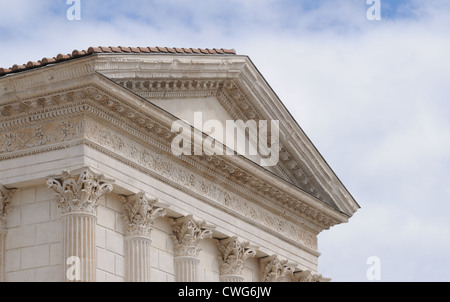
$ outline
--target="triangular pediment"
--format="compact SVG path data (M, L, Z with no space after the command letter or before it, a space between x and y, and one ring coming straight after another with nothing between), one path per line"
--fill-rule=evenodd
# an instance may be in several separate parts
M129 91L192 125L194 112L202 112L204 120L216 119L222 121L229 119L246 121L251 120L279 121L279 159L275 165L263 167L269 172L306 192L330 206L350 216L357 210L359 206L328 165L250 60L244 56L206 58L202 55L195 58L191 56L147 55L134 56L120 55L100 55L97 62L97 71ZM257 163L256 158L249 158Z

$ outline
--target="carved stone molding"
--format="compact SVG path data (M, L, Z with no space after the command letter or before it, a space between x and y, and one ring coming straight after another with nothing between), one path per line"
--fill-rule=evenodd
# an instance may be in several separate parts
M4 186L0 184L0 230L6 228L7 215L8 215L11 209L10 204L12 200L12 194L17 190L13 189L8 189L4 187Z
M74 91L70 91L57 95L41 97L36 100L23 101L27 106L28 114L32 113L30 108L43 108L46 113L36 113L32 120L37 121L69 114L85 112L91 112L117 127L124 128L129 132L140 139L153 141L152 145L164 148L169 145L174 134L170 131L170 127L147 115L138 107L129 105L122 101L111 96L95 87L86 87ZM22 123L29 124L29 119L25 117L17 120L4 121L5 127L15 125L11 130L0 131L0 158L10 158L40 151L40 152L82 143L83 138L87 138L108 148L112 147L121 151L131 150L125 145L111 145L114 141L105 137L105 141L99 140L101 132L94 130L93 136L83 120L79 116L49 123L43 123L36 127L16 128ZM285 215L298 215L320 226L319 232L339 222L341 218L337 219L310 205L286 193L247 171L232 164L225 158L218 156L202 156L198 160L194 158L189 159L192 163L202 170L206 168L230 180L235 187L237 183L244 186L254 194L262 194L284 208ZM49 112L55 105L61 103L67 106L72 103L72 107ZM115 119L120 119L119 123L99 110L115 113ZM106 131L105 126L99 126L101 131ZM138 149L134 148L134 154L138 155ZM142 131L146 132L144 137Z
M49 177L47 181L48 187L53 189L57 198L57 204L62 210L62 214L77 213L85 213L94 215L97 207L99 198L112 191L113 187L112 184L115 180L108 179L102 174L94 173L89 167L85 167L78 171L71 171L64 170L60 177Z
M215 227L210 225L204 221L198 221L194 219L192 215L189 215L184 217L170 220L173 233L171 236L175 246L175 256L182 256L197 257L200 251L198 244L201 239L212 238L212 232Z
M261 282L278 282L284 277L293 273L294 269L294 265L288 263L288 260L282 260L278 259L278 257L274 255L274 256L265 257L260 259L261 273Z
M160 203L159 204L157 199L149 197L143 192L140 192L134 195L126 197L122 196L124 211L123 217L126 227L126 232L127 236L137 236L150 237L150 235L153 223L156 218L165 216L168 205Z
M238 241L237 237L235 236L229 238L221 240L217 240L219 248L220 254L218 258L220 266L220 275L228 275L241 276L244 268L245 260L250 257L255 257L258 247L252 245L248 242L242 242Z
M166 181L169 180L190 191L213 200L225 208L245 217L251 221L266 227L268 231L281 233L288 238L294 241L312 249L317 249L317 239L313 234L284 218L251 202L213 182L199 175L172 161L167 155L154 153L150 148L146 148L127 137L118 134L111 130L107 129L92 121L88 120L85 123L86 130L85 135L88 140L97 144L110 151L110 156L119 155L127 160L127 164L131 161L155 173Z

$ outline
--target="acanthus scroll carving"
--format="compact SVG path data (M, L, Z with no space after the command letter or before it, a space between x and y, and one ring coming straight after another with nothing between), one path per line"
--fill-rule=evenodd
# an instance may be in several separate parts
M237 275L241 276L244 268L245 261L247 258L254 257L258 248L258 247L252 245L248 242L239 242L236 236L226 239L222 240L218 240L220 255L218 258L220 265L220 271L221 275Z
M319 274L311 274L313 273L309 270L304 270L306 271L302 271L293 273L293 277L294 281L299 282L317 282L328 281L331 279L324 278Z
M106 178L103 174L97 174L87 167L83 167L79 172L75 171L71 172L64 169L60 178L48 178L47 183L48 187L53 189L57 198L57 204L62 210L62 214L75 213L77 212L82 213L95 214L95 211L98 205L98 200L107 193L111 192L113 188L112 184L114 181Z
M148 197L143 191L134 195L126 197L122 196L124 211L123 218L127 229L126 231L128 236L139 236L150 237L152 226L156 218L165 216L168 205L159 203L157 199Z
M201 239L212 238L212 231L215 228L204 221L198 221L194 219L192 215L189 215L184 217L176 219L171 219L171 225L173 233L171 236L175 246L175 256L186 256L197 257L200 251L198 244Z
M313 249L317 249L317 240L315 236L302 228L279 216L274 214L251 203L239 196L225 190L213 182L190 171L172 162L164 155L155 153L132 140L103 127L101 125L89 120L85 124L86 130L85 135L88 140L100 145L105 148L154 172L177 183L178 184L195 192L216 201L217 203L242 215L255 222L263 225L272 230L280 233L287 237L303 244Z
M279 257L273 256L268 257L260 259L261 267L261 278L263 282L278 282L285 276L293 274L294 269L293 265L288 263L288 260L281 260L277 258Z
M78 116L77 118L72 118L62 121L53 122L37 125L33 127L29 127L0 134L0 154L5 153L23 150L29 148L40 147L63 142L76 138L82 138L83 122Z

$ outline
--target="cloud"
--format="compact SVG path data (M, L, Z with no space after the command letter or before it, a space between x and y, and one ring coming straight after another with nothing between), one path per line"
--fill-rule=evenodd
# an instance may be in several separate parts
M254 0L250 1L82 1L82 20L69 22L65 15L67 7L65 1L0 1L0 9L7 12L0 20L0 66L5 67L96 45L207 47L235 48L238 53L248 55L324 157L362 207L347 224L337 226L319 235L320 252L319 271L337 281L366 281L367 257L374 255L382 260L382 279L386 281L417 280L449 280L447 255L450 249L448 219L450 192L450 119L449 91L450 71L448 30L450 23L450 4L447 0L424 1L382 1L382 21L367 21L365 1L301 1Z

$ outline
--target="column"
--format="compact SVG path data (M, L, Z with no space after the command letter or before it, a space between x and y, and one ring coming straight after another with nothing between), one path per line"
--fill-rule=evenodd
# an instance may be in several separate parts
M288 275L293 273L295 267L291 264L288 264L288 260L281 260L275 255L267 257L260 259L261 273L261 282L278 282L284 277Z
M0 184L0 282L5 282L5 268L6 262L5 264L6 248L6 232L7 234L6 226L7 216L10 211L10 206L12 194L15 192L15 189L8 189L4 187L4 186Z
M257 247L252 245L248 242L239 242L236 236L234 236L229 238L218 241L220 256L218 257L220 265L220 280L223 282L242 282L244 278L242 274L244 268L245 260L250 257L254 257L256 254Z
M152 226L156 218L161 217L166 215L166 209L169 206L158 202L157 199L148 197L144 192L123 198L124 213L123 217L126 227L125 250L125 280L128 282L150 282L150 262L151 234Z
M198 246L200 240L206 238L212 238L212 231L215 228L203 221L200 222L194 219L192 215L190 215L176 219L172 219L171 223L173 234L171 237L174 243L175 251L175 264L176 282L197 282L197 275L198 265L200 261L198 257L200 250Z
M74 171L63 171L62 175L57 177L49 177L46 184L56 192L57 204L61 210L62 234L62 266L63 280L67 281L96 282L96 242L95 238L96 230L96 209L98 206L98 200L106 194L112 191L112 186L113 180L107 179L101 174L94 173L88 166Z

